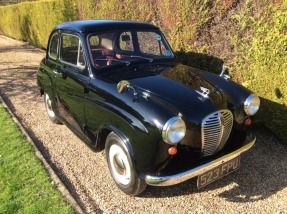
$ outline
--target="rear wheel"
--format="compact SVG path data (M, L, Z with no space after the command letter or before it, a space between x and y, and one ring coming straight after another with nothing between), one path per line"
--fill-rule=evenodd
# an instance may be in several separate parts
M138 195L144 191L146 187L146 182L139 178L133 166L128 150L123 142L115 133L110 133L107 138L105 149L108 166L111 174L118 187L124 192L129 195L133 195L134 196Z
M46 92L45 94L44 92L44 100L47 113L49 118L52 122L57 124L61 124L60 120L57 117L54 112L52 108L52 101Z

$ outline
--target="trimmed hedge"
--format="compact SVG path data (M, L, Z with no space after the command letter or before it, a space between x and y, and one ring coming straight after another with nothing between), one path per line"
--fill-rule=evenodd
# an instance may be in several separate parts
M46 48L47 44L48 38L52 29L58 24L62 22L74 20L76 19L76 4L71 4L71 1L65 0L58 1L48 1L26 2L15 5L0 7L0 31L4 34L10 37L17 39L23 40L33 44L41 48Z
M197 35L197 30L208 21L208 13L210 9L207 4L208 0L195 0L191 5L188 0L184 1L166 0L162 1L148 0L121 0L119 4L119 0L83 0L79 1L75 0L63 0L55 1L51 0L47 1L27 2L9 6L0 7L0 16L3 17L0 21L0 29L4 34L13 38L24 40L41 47L46 47L47 39L51 30L59 23L79 19L104 19L133 20L150 22L156 25L162 29L175 50L192 50ZM163 8L159 11L157 8Z
M214 72L219 72L223 61L227 64L234 79L251 89L262 98L262 105L257 118L265 124L287 143L286 130L284 123L287 119L287 93L286 80L287 62L286 58L287 30L287 4L285 0L256 1L232 0L211 1L207 0L184 0L180 1L176 0L70 0L48 1L44 0L30 3L22 3L10 6L0 7L0 29L2 33L10 37L27 41L45 49L50 31L59 23L79 19L109 19L146 21L157 25L164 33L182 62L196 67Z
M285 123L287 120L287 33L287 1L283 1L283 3L276 5L267 3L267 5L261 9L260 16L256 16L255 5L247 4L245 10L240 19L241 25L249 28L243 28L241 32L243 36L239 42L238 47L238 54L236 60L235 59L237 69L241 72L242 77L244 81L243 84L258 94L262 99L261 109L257 117L281 139L287 142L287 127Z

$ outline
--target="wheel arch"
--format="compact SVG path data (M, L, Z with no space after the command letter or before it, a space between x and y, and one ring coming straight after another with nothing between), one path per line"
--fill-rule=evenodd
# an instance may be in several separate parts
M98 150L103 150L105 147L106 140L109 134L113 132L118 135L124 144L132 159L134 165L135 158L135 154L131 144L129 140L120 130L115 127L111 125L108 126L103 128L102 128L99 130L97 140L97 146L96 146Z
M43 96L45 92L43 87L40 81L39 80L38 78L37 80L37 84L40 94L40 96Z
M147 185L145 180L142 177L140 173L136 170L132 154L129 152L128 141L122 139L126 137L120 132L116 133L116 129L108 135L107 140L105 146L106 157L111 176L112 176L117 186L124 192L129 195L138 195L144 191Z

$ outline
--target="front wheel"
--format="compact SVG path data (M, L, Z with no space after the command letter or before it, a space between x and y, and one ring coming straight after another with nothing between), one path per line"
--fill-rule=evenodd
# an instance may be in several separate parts
M46 92L45 94L44 92L44 100L47 113L49 118L52 122L57 124L61 124L60 120L57 117L54 112L52 108L52 101Z
M110 133L107 138L105 148L107 161L110 172L114 180L119 188L128 195L132 195L134 196L138 195L144 191L146 187L146 182L139 178L134 168L128 151L125 145L121 139L114 133Z

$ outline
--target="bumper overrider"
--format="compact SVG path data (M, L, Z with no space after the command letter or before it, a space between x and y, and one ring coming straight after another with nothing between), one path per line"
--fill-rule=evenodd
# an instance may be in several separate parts
M164 176L157 176L147 175L145 176L145 180L148 185L155 186L168 186L177 184L198 176L214 168L235 158L239 156L243 153L248 150L255 144L256 138L255 136L250 137L252 138L247 137L245 141L244 146L228 154L209 162L199 166L180 173L172 175Z

